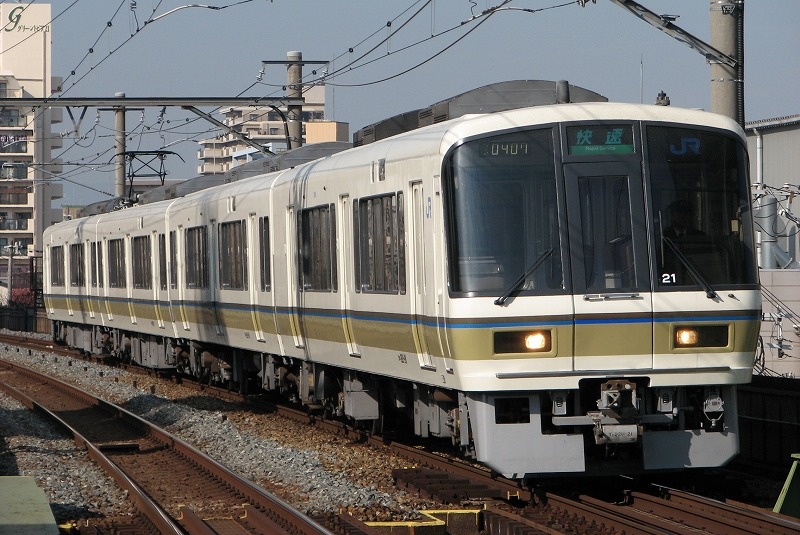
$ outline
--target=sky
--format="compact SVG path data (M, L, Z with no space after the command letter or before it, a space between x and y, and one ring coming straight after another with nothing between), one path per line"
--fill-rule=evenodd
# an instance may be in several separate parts
M52 75L64 77L64 97L110 97L121 91L130 97L235 96L284 96L286 67L268 64L261 74L263 60L284 60L288 51L301 51L305 60L330 62L326 80L327 118L349 123L351 132L401 112L417 109L486 84L519 79L562 80L599 93L612 101L653 103L662 90L676 107L710 109L710 69L704 57L607 0L590 1L584 6L565 0L513 0L489 17L479 15L503 0L204 0L213 10L185 0L51 0L52 22ZM745 118L749 121L800 114L800 103L794 91L800 84L800 0L747 0L745 7ZM52 131L65 133L63 148L53 152L65 162L64 198L53 204L85 204L110 198L102 192L113 192L113 116L105 111L94 129L95 111L90 110L81 127L82 138L75 138L68 115ZM197 175L197 140L211 137L219 131L187 111L170 107L159 122L159 108L127 114L128 150L172 150L187 160L167 159L168 180L187 179ZM674 23L705 42L710 40L709 1L696 0L638 0L655 13L680 16ZM305 66L305 81L321 77L326 66Z

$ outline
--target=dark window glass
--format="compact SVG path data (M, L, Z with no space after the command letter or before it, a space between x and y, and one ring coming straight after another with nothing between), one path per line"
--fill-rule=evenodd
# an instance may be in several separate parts
M164 233L160 233L158 237L159 276L160 290L167 290L167 265L166 242L166 238Z
M260 256L260 269L261 291L270 291L271 287L271 275L270 262L271 258L270 247L270 240L269 217L263 217L259 219L259 234Z
M405 291L404 276L401 280L401 265L404 269L404 235L402 211L402 195L393 194L358 200L357 227L359 233L356 237L357 243L355 262L358 266L356 270L360 290L366 292L375 292L396 293Z
M126 288L126 271L125 248L123 239L108 240L109 253L108 251L109 281L110 288Z
M98 283L98 287L104 287L104 272L103 268L104 264L103 260L104 256L102 242L97 242L97 263Z
M751 285L757 282L757 269L755 262L746 151L740 139L716 132L674 127L647 126L646 132L653 207L657 287L661 289L699 287L698 283L667 241L675 246L709 284L716 288L733 285Z
M132 242L133 256L133 287L137 289L152 289L152 261L150 236L139 236L133 238Z
M64 250L63 246L50 247L51 277L51 286L65 286L65 265Z
M0 187L0 205L22 205L27 204L28 194L28 187Z
M246 228L243 221L233 221L219 224L219 241L220 245L219 262L220 284L221 289L240 290L247 290L247 266Z
M170 288L175 289L177 288L178 269L177 262L178 256L176 231L170 231L169 239L170 237Z
M84 244L72 244L70 247L70 282L72 287L80 287L85 285L85 274L84 251Z
M333 204L304 210L300 214L300 277L303 290L335 291L337 284L336 261L335 209Z
M565 292L560 238L561 234L557 194L553 131L548 129L510 133L466 142L453 152L446 170L446 187L450 285L453 292L475 295L499 296L539 260L544 260L519 286L522 294L541 294Z
M638 285L632 237L633 233L628 180L626 176L579 177L579 195L584 264L585 286L587 291L601 292L611 289L637 289Z
M98 283L97 255L97 242L92 242L90 246L90 256L91 278L91 283L92 287L97 287Z
M201 226L186 229L186 288L200 289L209 287L208 256L208 235L206 226Z

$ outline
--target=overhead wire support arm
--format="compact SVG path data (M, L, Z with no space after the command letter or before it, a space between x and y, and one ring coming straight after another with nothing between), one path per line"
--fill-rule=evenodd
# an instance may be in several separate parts
M685 31L673 23L674 17L659 15L632 0L609 0L614 4L627 10L639 18L706 57L707 61L722 63L733 68L738 67L738 62L733 58ZM583 7L588 0L578 0Z
M251 147L256 148L259 152L267 154L274 157L276 154L268 149L264 146L252 140L246 135L240 132L235 131L229 126L214 118L210 115L192 106L182 106L182 108L193 113L224 130L228 133L236 137Z

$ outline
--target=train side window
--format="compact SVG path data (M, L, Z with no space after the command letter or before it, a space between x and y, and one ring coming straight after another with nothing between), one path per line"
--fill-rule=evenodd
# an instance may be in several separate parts
M103 251L102 242L97 242L97 269L98 283L98 287L102 288L104 285L104 276L103 265L104 267L103 258Z
M70 282L72 287L81 287L85 285L85 274L84 251L84 245L81 243L70 245Z
M269 217L261 217L259 220L259 234L260 256L260 267L261 291L270 291L271 287L271 276L270 261L271 257L270 248L270 240Z
M158 246L159 268L159 274L160 290L167 290L167 267L166 244L166 238L164 233L160 233L158 236Z
M114 239L108 241L108 249L109 287L114 288L126 288L126 274L125 251L124 239Z
M220 246L219 259L220 288L232 290L247 290L247 252L244 220L221 223L219 227L219 242Z
M97 242L91 242L90 247L90 256L91 278L91 287L97 287L97 273L98 275L97 266Z
M379 196L359 200L354 214L355 250L355 261L356 287L361 291L371 293L405 293L405 255L403 198L402 193Z
M50 247L51 278L51 286L65 286L65 263L63 246Z
M360 259L360 232L359 209L360 203L359 199L355 199L353 203L353 237L354 263L354 273L355 291L360 292L362 287Z
M203 289L208 288L209 284L208 257L208 234L206 226L199 226L186 229L186 287L192 289Z
M303 291L336 291L337 283L335 206L331 204L303 210L299 215L300 257L299 272Z
M177 251L177 240L176 231L170 231L170 288L175 289L177 288L177 279L178 275L177 258L178 258Z
M152 260L150 235L134 237L132 241L133 257L133 287L137 289L152 289Z

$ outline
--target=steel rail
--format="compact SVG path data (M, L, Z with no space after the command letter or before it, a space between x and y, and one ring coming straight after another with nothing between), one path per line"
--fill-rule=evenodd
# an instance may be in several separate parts
M134 482L125 474L105 455L93 444L75 429L53 412L4 381L0 380L0 388L25 406L46 417L63 429L72 434L77 445L86 448L90 458L103 468L117 483L121 488L128 491L129 498L146 518L164 535L185 535L185 531L153 500ZM0 361L0 367L35 378L42 376L34 371L16 364ZM67 385L53 378L44 378L46 382L52 381L54 385L64 386L64 391L73 390ZM85 400L84 396L76 395L81 398Z
M145 430L150 436L172 448L176 453L204 468L214 476L226 482L233 490L242 494L253 504L273 512L288 532L309 535L332 535L331 532L294 509L286 503L224 467L205 454L185 442L130 412L113 404L93 396L69 384L18 364L0 360L0 367L28 376L63 393L115 416L135 427ZM75 436L76 443L87 448L109 472L120 485L136 496L136 502L139 506L138 496L142 495L142 511L165 533L184 533L181 529L171 521L171 517L154 503L150 505L150 500L142 490L94 445L50 410L37 403L26 395L4 382L0 381L0 386L29 407L43 412L52 418Z

